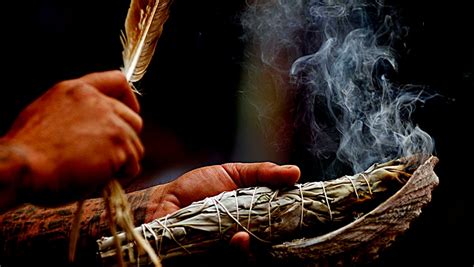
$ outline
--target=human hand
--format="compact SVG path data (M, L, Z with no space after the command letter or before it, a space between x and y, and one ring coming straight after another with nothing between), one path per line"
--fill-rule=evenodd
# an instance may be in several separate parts
M144 150L138 135L142 127L142 121L139 115L139 104L124 76L119 70L90 74L77 79L60 82L53 87L22 111L7 134L0 140L13 148L26 162L18 186L23 201L27 201L36 204L61 204L75 200L102 187L112 178L133 177L139 173L140 165Z
M244 187L258 186L281 187L293 185L300 178L300 171L298 167L293 165L281 166L267 162L262 163L231 163L200 168L191 171L183 175L174 181L164 185L156 187L157 192L152 194L160 197L148 205L148 210L155 211L148 214L152 216L145 219L147 221L162 217L189 205L193 202L212 196L216 195L224 191L229 191ZM237 248L244 253L248 253L249 249L250 235L246 232L238 232L232 238L230 242L232 246Z

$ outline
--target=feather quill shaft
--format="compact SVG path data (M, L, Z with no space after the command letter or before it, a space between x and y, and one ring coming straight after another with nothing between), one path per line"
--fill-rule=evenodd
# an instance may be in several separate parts
M122 55L124 65L122 70L126 77L127 81L131 83L139 81L144 75L150 63L156 48L157 42L162 33L164 24L169 16L169 10L172 0L131 0L130 5L125 22L125 30L121 35L121 40L123 48ZM116 180L112 180L104 190L104 201L109 205L108 214L110 217L110 225L112 230L115 229L115 221L124 229L142 250L148 254L152 263L157 267L161 267L161 263L158 257L154 252L149 243L140 236L136 235L133 230L133 221L128 202L124 192L120 185ZM82 211L84 201L79 201L75 218L71 232L69 251L69 258L72 263L74 260L77 241L80 233L80 215ZM119 257L118 265L123 266L123 258ZM114 209L114 214L112 214L112 206Z
M122 34L123 53L122 54L124 66L123 71L128 81L133 83L138 81L143 77L155 51L158 40L162 33L164 24L169 16L169 9L171 4L171 0L132 0L130 6L125 23L125 30Z
M164 24L169 16L169 9L172 0L131 0L130 5L125 22L125 32L122 32L121 39L123 47L122 55L124 66L122 70L124 73L128 82L132 83L141 80L145 73L150 63L155 51L158 40L162 33ZM125 193L119 183L115 180L108 184L104 191L105 195L105 201L115 208L115 212L113 215L110 208L108 213L111 219L111 227L114 228L116 222L120 225L139 248L149 256L151 261L155 267L161 267L161 261L147 241L133 231L133 220L130 208ZM119 258L118 266L124 266L123 258ZM122 249L117 245L117 250ZM129 256L131 255L129 249Z

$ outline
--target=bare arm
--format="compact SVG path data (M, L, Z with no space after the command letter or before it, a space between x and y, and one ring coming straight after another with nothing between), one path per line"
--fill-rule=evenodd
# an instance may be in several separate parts
M76 206L72 204L56 208L43 208L28 204L0 215L0 243L3 247L0 251L0 265L2 261L11 262L16 262L15 266L24 266L17 261L27 264L35 257L38 262L63 264L67 262L68 244L72 220L75 212ZM102 199L96 198L85 201L84 210L82 215L80 238L78 248L78 259L85 264L94 264L96 240L105 235L110 235ZM162 194L162 186L157 186L127 194L132 207L136 226L144 223L146 217L154 213L154 207L152 198L159 199Z
M127 194L135 219L135 226L166 215L205 197L215 195L223 191L232 190L241 187L256 185L285 186L295 183L301 174L296 166L281 166L270 163L253 163L249 164L237 163L204 167L189 172L172 182ZM0 258L16 262L24 260L24 265L29 264L33 254L36 262L43 262L62 265L67 261L68 240L75 209L74 205L51 209L39 208L31 205L27 205L15 210L10 211L0 216L0 242L4 249L0 251ZM110 236L102 199L92 199L85 202L81 223L81 235L78 245L78 258L80 266L90 266L95 263L96 240L103 236ZM236 235L238 245L248 242L248 237L240 233Z

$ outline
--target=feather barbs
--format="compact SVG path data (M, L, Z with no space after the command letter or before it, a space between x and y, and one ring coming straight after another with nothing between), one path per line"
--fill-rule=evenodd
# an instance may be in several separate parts
M162 33L164 24L169 16L169 8L171 4L171 0L132 0L128 12L125 23L125 30L122 34L121 39L123 47L122 55L124 64L123 71L128 81L132 83L140 80L144 75L150 63L156 48L157 42Z

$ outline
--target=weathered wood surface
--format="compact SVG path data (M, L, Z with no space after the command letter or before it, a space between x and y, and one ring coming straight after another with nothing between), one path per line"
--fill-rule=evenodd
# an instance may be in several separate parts
M271 253L272 258L284 260L300 261L307 266L346 266L353 263L370 261L376 258L382 249L387 247L393 243L395 239L409 228L411 222L419 216L422 210L431 200L432 190L439 184L439 180L433 169L439 158L431 157L417 169L407 183L397 192L384 202L368 213L349 224L326 234L317 237L300 239L273 246Z

